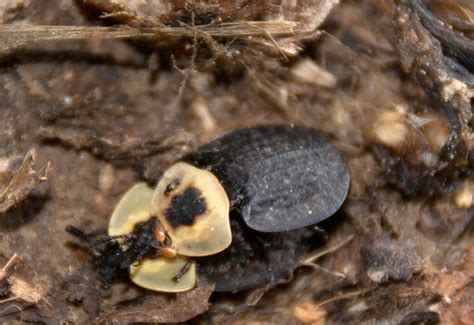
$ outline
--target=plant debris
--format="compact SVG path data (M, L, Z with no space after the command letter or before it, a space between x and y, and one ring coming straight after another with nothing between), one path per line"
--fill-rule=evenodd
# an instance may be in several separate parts
M176 298L166 303L163 300L163 296L158 294L150 294L144 302L132 306L126 309L118 309L114 311L106 317L108 321L122 323L136 323L147 322L170 323L184 322L206 311L209 307L208 300L213 290L213 286L205 285L198 286L190 291L181 294L177 294Z
M433 288L437 294L441 297L441 301L429 307L430 310L439 314L442 323L451 324L469 324L472 320L474 316L474 306L469 302L474 293L474 289L472 284L474 280L474 246L471 246L462 263L456 270L447 273L441 274L433 281Z
M35 163L36 155L35 151L29 151L25 157L19 169L13 172L9 170L0 171L0 213L4 213L23 200L41 183L47 180L47 176L51 169L50 163L48 163L38 171L35 170Z
M362 257L367 274L371 280L378 283L387 282L390 278L396 280L402 280L406 281L410 279L415 272L419 272L422 267L422 263L421 259L417 254L412 244L408 243L395 241L387 238L382 238L361 248Z
M324 324L325 320L327 316L327 311L322 307L317 305L311 301L306 301L296 305L293 309L293 313L296 319L306 324L308 323L313 324Z
M455 34L452 30L443 26L441 21L435 17L430 12L419 0L400 1L396 21L399 34L398 49L401 56L403 67L407 72L413 74L416 79L437 102L437 108L442 111L448 120L452 129L449 141L445 144L441 157L451 164L463 164L462 161L471 159L472 143L469 124L472 118L471 100L474 96L474 77L467 69L470 63L465 58L467 52L471 51L470 58L474 52L473 41ZM454 60L444 54L443 49L449 48L448 54L454 55L459 61ZM461 65L467 63L466 68Z
M176 322L185 321L238 324L247 323L376 323L399 324L426 323L468 323L472 318L473 176L474 171L473 108L474 6L471 0L375 0L347 1L328 0L266 1L149 1L95 0L35 1L13 0L0 3L0 265L6 266L0 280L0 300L13 299L0 304L2 322L84 323L99 322ZM168 166L200 144L234 129L259 125L291 123L316 129L326 134L345 157L353 177L348 198L340 210L320 226L327 231L327 238L292 232L276 236L255 234L247 255L228 251L199 264L200 286L189 293L174 295L150 293L125 279L103 288L83 248L72 242L63 229L71 223L89 232L103 231L120 196L138 180L154 185ZM229 294L214 292L224 287L247 290ZM299 247L319 249L314 254L303 256ZM259 283L282 277L264 288L254 289ZM243 272L242 260L255 272ZM7 262L15 253L22 257L11 263ZM238 243L241 225L234 226ZM47 193L41 184L47 177ZM205 285L211 278L216 288Z
M17 254L14 254L0 271L0 281L6 281L8 284L8 288L5 295L10 293L11 297L2 299L0 300L0 304L4 304L12 301L19 300L25 303L33 304L37 304L42 300L51 306L44 297L48 290L43 280L39 278L34 279L35 286L34 287L24 280L14 275L12 275L10 270L14 264L18 256Z

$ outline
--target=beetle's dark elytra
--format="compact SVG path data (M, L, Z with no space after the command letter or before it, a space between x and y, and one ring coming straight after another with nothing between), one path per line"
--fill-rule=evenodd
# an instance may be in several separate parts
M184 161L201 168L208 169L218 177L227 192L233 208L239 209L246 224L256 230L266 232L278 232L300 228L320 222L333 214L342 204L348 192L350 180L350 173L342 155L325 136L310 128L291 126L263 126L234 131L209 142L200 147L197 151L184 157Z

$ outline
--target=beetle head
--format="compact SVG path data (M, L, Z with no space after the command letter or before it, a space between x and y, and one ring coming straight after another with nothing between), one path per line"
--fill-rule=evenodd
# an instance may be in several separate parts
M117 278L124 277L129 275L130 266L141 262L144 258L162 256L172 257L176 254L168 237L160 237L163 233L156 217L152 217L146 221L138 223L134 228L132 233L128 235L110 236L101 237L97 239L95 235L88 235L79 229L72 226L66 227L66 231L75 236L88 243L91 250L96 257L95 264L103 280L107 283Z

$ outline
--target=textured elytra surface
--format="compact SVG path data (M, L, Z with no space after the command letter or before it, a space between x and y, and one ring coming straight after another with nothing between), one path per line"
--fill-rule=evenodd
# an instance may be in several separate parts
M186 156L185 160L200 167L209 169L216 174L226 188L233 206L239 209L247 225L258 231L275 232L296 229L322 221L334 213L341 205L347 194L350 181L350 174L343 157L325 136L309 128L286 126L281 125L250 128L238 130L218 138L200 147L197 152Z

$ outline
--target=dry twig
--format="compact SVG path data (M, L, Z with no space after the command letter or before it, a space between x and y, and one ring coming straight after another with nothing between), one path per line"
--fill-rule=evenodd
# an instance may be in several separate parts
M0 26L0 51L9 51L34 42L57 40L100 39L125 39L136 38L159 41L165 38L192 37L197 34L203 34L209 37L216 38L252 37L263 36L277 37L292 36L298 32L298 23L291 21L286 21L275 20L271 21L237 22L226 23L219 25L211 25L172 27L163 26L136 28L124 26L113 27L85 26L20 26L6 25Z

